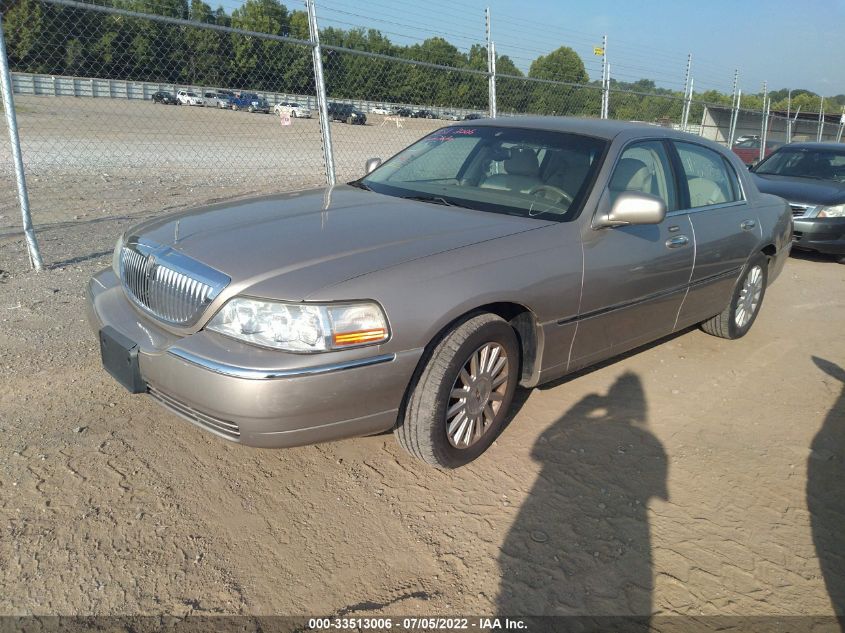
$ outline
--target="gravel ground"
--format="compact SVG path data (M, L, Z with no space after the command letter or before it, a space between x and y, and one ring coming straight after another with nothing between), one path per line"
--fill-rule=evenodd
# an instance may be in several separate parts
M41 236L56 265L45 274L0 272L0 581L0 613L172 614L400 614L524 612L739 615L843 613L845 461L845 299L845 267L821 258L793 257L767 295L759 318L749 336L732 343L692 330L569 380L521 394L514 421L484 457L458 472L442 473L411 460L388 435L287 450L254 450L222 441L168 414L146 397L128 395L101 370L94 337L84 320L83 287L92 272L108 264L112 238L132 220L112 218L45 228ZM6 270L25 269L22 240L7 239L3 247Z

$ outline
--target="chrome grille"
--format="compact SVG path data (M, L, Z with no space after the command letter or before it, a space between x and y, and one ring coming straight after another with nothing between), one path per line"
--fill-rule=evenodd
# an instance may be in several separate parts
M790 205L793 217L802 217L806 215L813 207L810 205L794 203L790 203Z
M228 277L168 247L161 247L136 240L131 240L122 247L120 259L120 275L125 291L135 303L155 317L170 324L186 326L195 323L209 304L229 282Z

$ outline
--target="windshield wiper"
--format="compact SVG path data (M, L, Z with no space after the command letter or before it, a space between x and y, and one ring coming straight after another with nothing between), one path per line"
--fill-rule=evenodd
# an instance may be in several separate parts
M346 184L367 191L373 191L373 190L370 186L366 184L361 181L353 181Z
M402 196L401 195L402 199L437 204L445 206L459 206L441 197L437 196L425 195L417 195L415 196Z

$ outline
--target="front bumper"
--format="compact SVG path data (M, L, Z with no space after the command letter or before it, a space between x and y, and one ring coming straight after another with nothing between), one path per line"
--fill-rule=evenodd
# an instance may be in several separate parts
M793 222L793 245L797 248L814 251L826 254L845 255L845 218L795 218Z
M127 299L114 273L109 268L94 276L88 286L88 318L95 331L110 326L138 345L138 360L142 379L152 397L172 412L225 439L257 447L288 447L382 432L394 425L403 396L423 349L385 355L374 348L362 348L324 355L297 355L261 349L206 331L180 337L164 330L147 317L141 315Z

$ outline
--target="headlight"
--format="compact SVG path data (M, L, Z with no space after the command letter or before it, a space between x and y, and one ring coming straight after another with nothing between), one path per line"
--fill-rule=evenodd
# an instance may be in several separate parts
M841 205L821 207L818 212L816 217L823 218L834 218L845 217L845 204L839 204Z
M112 269L116 276L120 279L120 261L122 249L124 245L125 239L125 234L121 234L121 235L117 241L113 254L112 263Z
M232 299L216 314L206 328L260 346L293 352L320 352L382 343L389 338L387 319L379 305L372 302L341 303L335 304L295 304L238 297Z

